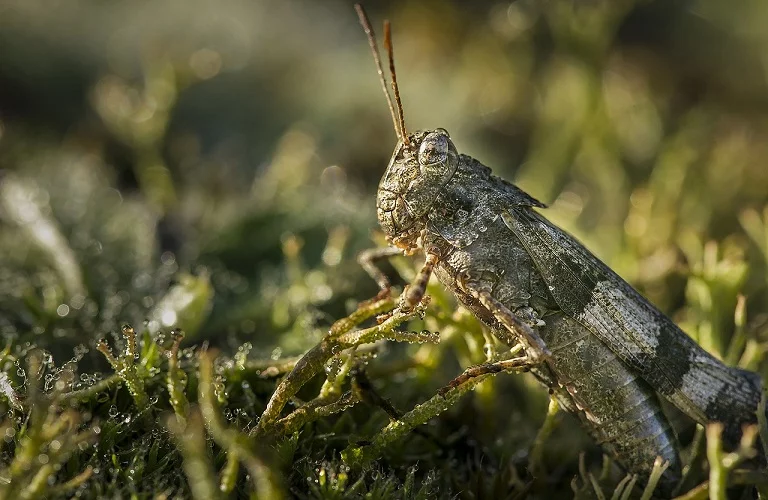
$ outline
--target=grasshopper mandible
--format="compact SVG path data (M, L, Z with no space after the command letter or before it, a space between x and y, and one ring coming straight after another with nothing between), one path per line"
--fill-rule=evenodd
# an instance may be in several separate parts
M362 253L359 260L384 291L389 289L389 279L374 265L377 259L420 251L427 257L421 271L404 292L399 307L410 308L420 303L431 273L504 342L523 344L531 372L546 385L562 407L578 416L583 425L611 457L629 471L647 478L657 456L670 463L660 482L661 491L670 492L681 476L681 464L676 437L658 398L664 398L699 423L723 422L725 442L736 443L744 425L756 423L763 385L758 374L727 366L704 350L652 304L575 239L538 213L546 206L511 183L491 174L491 169L471 157L458 152L445 129L407 133L396 77L389 22L383 23L394 97L393 105L371 25L360 4L355 6L367 35L398 138L394 153L380 182L377 195L377 218L392 247Z

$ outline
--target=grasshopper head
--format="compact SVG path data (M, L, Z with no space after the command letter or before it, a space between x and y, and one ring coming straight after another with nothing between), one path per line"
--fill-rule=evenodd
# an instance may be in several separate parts
M458 165L458 153L446 130L437 129L433 131L420 131L409 135L407 142L399 140L388 166L379 184L377 199L377 216L380 225L387 235L394 238L412 229L423 216L428 213L440 191L456 172Z
M389 21L384 21L384 40L388 55L394 101L387 88L387 83L372 26L362 6L356 3L355 7L367 37L393 121L394 128L399 140L387 169L380 182L377 197L377 213L379 224L391 240L407 242L419 229L418 223L430 210L440 191L458 169L458 154L446 130L422 131L410 134L406 130L394 62L394 55Z

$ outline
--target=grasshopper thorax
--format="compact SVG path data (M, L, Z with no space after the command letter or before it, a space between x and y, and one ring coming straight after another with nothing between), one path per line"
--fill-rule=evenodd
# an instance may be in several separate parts
M390 238L396 238L412 231L423 216L429 212L442 188L448 183L458 167L458 156L457 151L446 130L439 128L433 131L420 131L409 135L406 144L402 139L398 142L388 166L379 184L377 199L377 215L380 226Z

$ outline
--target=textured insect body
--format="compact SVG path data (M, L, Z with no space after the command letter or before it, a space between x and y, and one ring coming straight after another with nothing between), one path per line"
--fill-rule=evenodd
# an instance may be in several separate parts
M554 279L540 268L548 263L535 252L530 249L536 231L557 231L557 237L574 245L579 245L532 210L543 205L515 186L491 175L490 169L468 156L456 154L446 132L439 130L428 134L418 133L411 135L412 148L446 151L442 162L438 153L430 155L438 162L425 169L422 161L426 156L399 146L381 185L378 207L379 221L392 240L407 248L417 245L439 257L434 272L442 284L451 289L460 301L503 339L517 334L505 326L505 321L480 298L484 293L536 332L546 346L545 361L532 367L532 372L553 391L562 406L576 414L595 439L628 470L648 475L657 455L670 462L665 478L671 485L678 479L681 467L673 431L662 410L654 388L624 361L615 349L639 350L624 340L612 346L593 332L596 315L610 313L593 304L573 315L573 307L560 305L561 299L568 300L567 292L559 290ZM426 170L438 171L453 172L436 195L431 195L431 208L419 216L409 213L410 195L424 196L408 187L414 184L408 180ZM614 281L603 284L607 298L621 298L613 312L626 317L626 322L642 322L637 305L622 296L622 288L630 286L613 276ZM554 253L551 258L564 258L578 267L596 266L597 258ZM757 385L753 404L755 409L760 398ZM403 179L399 193L394 178ZM614 322L623 321L616 315Z
M459 154L445 129L406 134L401 113L394 123L400 139L379 185L377 200L377 220L391 242L403 252L423 251L428 259L416 282L407 289L403 308L419 301L430 272L502 340L509 344L523 343L535 377L548 386L563 407L577 415L588 432L626 469L647 477L657 456L670 463L661 481L661 491L669 493L680 477L681 467L676 437L660 403L661 396L699 423L723 421L725 442L737 443L743 425L756 423L763 385L757 374L724 365L694 342L668 318L571 236L552 224L537 211L545 206L517 187L493 175L488 167L467 155ZM383 288L387 280L372 272ZM392 68L389 34L385 33ZM368 24L369 41L373 35Z

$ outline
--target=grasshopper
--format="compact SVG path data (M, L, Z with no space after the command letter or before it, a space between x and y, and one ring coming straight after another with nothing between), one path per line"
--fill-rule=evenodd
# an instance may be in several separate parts
M682 469L676 436L662 408L661 397L699 423L723 422L725 443L737 443L744 425L755 424L762 394L762 379L755 373L728 366L709 354L637 291L569 234L554 225L538 211L546 206L516 186L492 174L491 169L469 155L459 154L446 129L407 133L397 83L389 22L383 23L394 99L390 96L373 29L361 5L356 5L391 113L398 142L377 190L377 220L392 246L363 252L358 259L384 292L390 288L389 278L376 266L376 260L399 254L423 252L426 261L413 282L403 291L400 307L408 310L420 302L432 273L505 344L523 344L528 367L564 409L576 414L586 430L625 469L647 479L658 456L670 464L658 484L668 495L679 481Z

